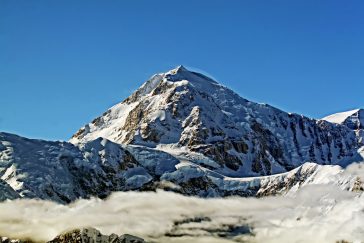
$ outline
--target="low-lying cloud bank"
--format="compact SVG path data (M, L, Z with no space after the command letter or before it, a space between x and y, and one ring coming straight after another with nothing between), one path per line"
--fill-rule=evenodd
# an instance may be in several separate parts
M69 205L60 205L49 201L31 200L17 200L0 203L0 235L16 238L29 238L42 242L52 239L58 234L66 230L82 227L95 227L105 234L115 233L120 234L127 233L143 237L147 240L158 242L314 242L334 242L344 240L352 242L357 241L364 241L364 196L360 193L348 192L329 185L315 185L305 187L289 197L245 198L207 199L188 197L173 193L161 191L155 192L120 192L112 194L107 200L94 199L86 200L81 200ZM347 168L348 173L355 173L360 177L364 175L362 165L354 165Z

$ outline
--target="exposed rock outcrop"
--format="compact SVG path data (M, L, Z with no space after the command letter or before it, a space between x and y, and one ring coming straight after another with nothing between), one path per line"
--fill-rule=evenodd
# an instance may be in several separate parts
M115 234L108 235L104 235L99 231L93 228L85 228L83 229L79 229L67 232L62 234L58 236L54 239L46 243L71 243L69 242L76 243L144 243L145 241L141 238L134 236L126 234L119 236Z
M105 235L101 234L101 232L94 228L85 228L81 229L77 229L59 235L52 240L46 243L145 243L144 239L131 235L126 234L118 236L117 234ZM6 237L0 237L0 243L36 243L30 240L26 240L10 239Z

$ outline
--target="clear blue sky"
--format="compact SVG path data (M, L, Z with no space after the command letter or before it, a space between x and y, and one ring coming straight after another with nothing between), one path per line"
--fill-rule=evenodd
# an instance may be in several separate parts
M0 130L36 138L66 140L80 127L105 111L109 107L125 98L152 74L168 70L180 64L203 70L244 97L254 101L268 103L286 111L300 113L317 119L331 113L364 106L364 1L307 0L285 1L222 0L146 1L98 1L0 0Z

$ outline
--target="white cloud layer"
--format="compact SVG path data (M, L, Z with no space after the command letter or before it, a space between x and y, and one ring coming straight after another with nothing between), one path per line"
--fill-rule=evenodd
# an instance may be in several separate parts
M184 196L164 191L152 192L120 192L112 194L107 200L94 199L86 200L81 200L69 205L60 205L52 202L36 200L18 200L5 202L0 204L0 235L9 236L13 238L31 238L38 241L46 241L51 239L61 232L74 228L91 226L101 230L105 234L118 233L116 234L128 233L159 242L171 242L173 237L173 242L241 242L245 240L252 242L328 242L333 243L339 240L358 242L364 241L364 196L358 193L342 191L336 187L327 185L306 186L290 197L244 198L204 199ZM348 173L354 173L360 176L364 175L362 166L355 164L347 169ZM192 219L197 217L201 219L188 223L185 219ZM251 234L238 234L248 231L246 226L250 227ZM172 235L180 237L166 236Z

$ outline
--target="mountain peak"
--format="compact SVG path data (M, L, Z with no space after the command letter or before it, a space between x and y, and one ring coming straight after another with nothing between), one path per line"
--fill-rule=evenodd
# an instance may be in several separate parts
M165 81L176 82L183 81L187 81L197 87L205 89L212 85L216 86L217 85L221 86L218 82L207 76L201 73L189 70L182 65L180 65L175 68L167 72L162 74L164 77Z
M175 68L168 71L162 74L166 80L175 82L178 81L191 79L191 77L193 74L193 72L185 68L183 65L180 65ZM193 81L193 78L192 79Z
M180 65L175 68L167 72L168 73L175 74L185 72L189 72L189 70L182 65Z
M129 99L133 101L141 97L149 94L159 87L164 86L169 83L169 84L173 83L174 86L184 86L189 85L202 91L206 91L211 92L217 88L223 87L217 82L209 77L208 77L203 74L189 70L182 65L180 65L175 68L163 73L159 73L154 75L140 86L133 94Z

